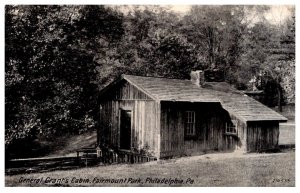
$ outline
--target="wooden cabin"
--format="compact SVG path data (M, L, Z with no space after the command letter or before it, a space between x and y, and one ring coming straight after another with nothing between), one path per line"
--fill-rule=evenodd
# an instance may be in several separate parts
M108 146L116 149L146 153L159 158L197 154L209 151L233 151L254 152L278 148L279 128L279 122L287 121L286 118L255 100L240 92L227 83L223 82L207 82L202 71L195 71L191 73L191 80L174 79L125 75L112 83L101 91L99 99L100 117L98 135L98 143L103 146Z

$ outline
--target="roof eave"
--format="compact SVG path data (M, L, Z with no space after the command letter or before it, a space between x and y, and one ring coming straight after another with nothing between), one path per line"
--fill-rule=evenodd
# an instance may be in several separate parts
M120 79L123 79L127 81L139 90L143 92L152 99L156 101L156 102L160 102L160 100L156 97L154 96L142 87L137 84L125 75L120 76L123 77Z
M283 123L288 121L288 119L282 119L284 118L280 119L261 119L257 120L259 119L255 120L247 120L247 122L252 122L267 121L276 121L280 123Z
M199 103L220 103L220 101L216 100L193 100L177 99L161 99L158 101L165 102L184 102Z

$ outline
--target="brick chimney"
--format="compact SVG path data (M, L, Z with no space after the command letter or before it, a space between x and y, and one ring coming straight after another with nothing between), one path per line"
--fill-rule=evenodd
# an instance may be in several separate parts
M195 70L197 71L191 71L190 76L191 78L190 79L192 83L198 86L202 86L204 83L205 82L204 71L200 70Z

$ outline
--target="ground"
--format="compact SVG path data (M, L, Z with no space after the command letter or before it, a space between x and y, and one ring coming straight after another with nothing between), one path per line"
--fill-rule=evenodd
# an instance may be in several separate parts
M70 170L62 171L56 171L44 173L24 174L5 177L6 186L170 186L241 186L295 186L295 152L291 150L282 153L264 154L216 153L197 156L179 158L141 164L134 164L130 165L126 164L99 166ZM33 180L29 182L32 178L40 181L38 182ZM164 183L160 183L164 178ZM113 181L119 183L112 183ZM284 162L284 168L282 165Z

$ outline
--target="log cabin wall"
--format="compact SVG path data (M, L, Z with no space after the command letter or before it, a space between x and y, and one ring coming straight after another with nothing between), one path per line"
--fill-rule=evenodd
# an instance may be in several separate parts
M253 152L262 151L270 149L274 149L278 148L279 130L279 122L277 121L257 121L255 122L248 122L247 125L247 151L249 152Z
M227 112L221 107L220 103L197 103L175 102L161 102L161 157L168 157L195 154L211 150L221 150L232 151L236 148L238 140L233 136L225 135L225 123L230 121L231 119ZM196 118L196 135L193 137L188 137L185 135L186 111L194 111Z
M158 140L157 134L158 134L157 130L159 126L157 122L159 120L158 116L160 107L158 103L132 85L125 81L123 81L118 85L114 86L106 95L101 97L100 102L100 117L98 135L98 143L106 144L119 149L120 147L120 110L131 110L131 145L132 149L139 150L145 150L155 155L157 154L158 150L157 140Z

